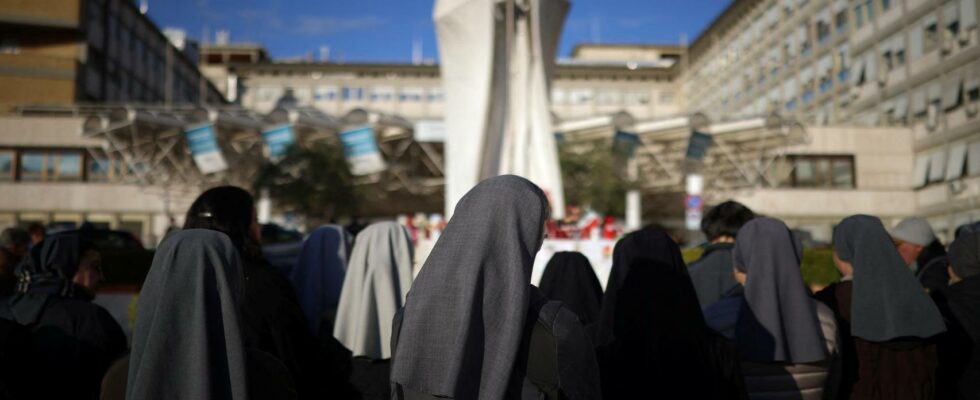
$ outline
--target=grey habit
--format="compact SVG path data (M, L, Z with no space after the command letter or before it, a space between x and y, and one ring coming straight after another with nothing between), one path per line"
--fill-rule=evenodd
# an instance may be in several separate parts
M835 252L841 260L850 262L853 267L853 293L851 335L873 342L882 342L901 337L929 338L946 330L943 320L936 306L910 272L880 220L876 216L856 215L844 219L835 229L833 243Z
M247 399L245 354L239 324L239 305L244 292L241 260L230 239L224 234L210 230L190 229L169 234L157 250L138 302L138 311L133 336L126 399Z
M449 223L424 264L408 295L399 334L400 339L393 354L391 381L414 391L437 396L464 399L503 399L507 390L524 332L531 296L530 280L534 258L542 243L544 224L548 215L548 202L542 190L526 179L514 176L500 176L483 180L460 200Z
M340 297L333 335L357 356L365 356L374 359L391 359L390 342L394 315L402 307L412 282L413 249L409 233L406 228L395 222L380 222L369 226L358 234L347 269Z
M782 221L771 218L756 218L739 229L733 252L733 261L736 268L747 274L742 305L739 311L734 340L743 359L758 362L809 363L828 359L826 347L816 309L817 304L804 284L800 271L802 249L798 241L794 240L791 232Z

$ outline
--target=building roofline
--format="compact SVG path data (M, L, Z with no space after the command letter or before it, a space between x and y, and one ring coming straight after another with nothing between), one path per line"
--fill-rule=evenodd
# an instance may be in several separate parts
M688 56L688 62L692 64L711 43L710 39L713 34L719 33L734 16L740 10L744 10L764 1L765 0L732 0L730 4L715 16L711 23L698 34L697 38L692 41L689 47Z
M583 47L594 47L617 48L621 48L625 49L629 48L644 49L669 50L675 50L679 52L683 52L683 47L679 45L669 44L661 44L639 43L634 44L628 43L578 43L572 48L571 57L575 57Z

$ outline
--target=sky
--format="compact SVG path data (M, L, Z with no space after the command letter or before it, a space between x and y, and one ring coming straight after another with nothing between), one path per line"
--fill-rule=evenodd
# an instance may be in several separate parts
M148 2L150 17L161 27L176 27L184 29L190 37L212 43L218 30L229 32L231 42L250 42L262 44L276 60L310 56L319 57L322 47L328 47L329 60L349 62L408 62L412 60L413 43L420 43L424 59L438 60L437 43L431 16L434 0L134 0ZM618 43L679 44L684 34L691 42L732 0L571 0L571 9L563 31L558 57L567 57L575 45L581 43Z

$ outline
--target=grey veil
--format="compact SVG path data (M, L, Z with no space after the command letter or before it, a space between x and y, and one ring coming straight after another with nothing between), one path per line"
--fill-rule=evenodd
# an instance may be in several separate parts
M853 263L853 282L851 335L870 341L880 342L901 337L912 337L927 338L945 331L945 325L935 303L930 299L914 276L909 271L879 218L865 215L855 215L845 219L835 228L833 241L835 251L839 259Z
M365 356L375 359L391 359L390 345L393 319L397 310L402 307L412 282L413 249L410 236L406 228L395 222L379 222L371 225L359 233L348 264L340 297L333 335L357 356Z
M482 181L460 200L444 232L428 257L408 295L401 325L400 340L393 352L391 381L416 391L438 396L472 399L501 399L506 391L522 338L530 300L530 279L534 257L543 240L543 227L548 214L548 202L543 192L528 180L514 176L499 176Z
M169 234L157 250L138 302L138 312L134 329L126 395L127 399L246 399L247 393L245 356L239 324L239 306L243 294L242 269L238 254L228 236L215 231L195 229Z
M758 217L749 222L739 230L733 251L734 265L747 275L744 291L744 300L740 309L735 332L735 344L744 359L760 362L777 362L804 363L820 361L828 357L816 310L816 301L811 298L809 290L805 287L800 270L802 250L788 228L782 221L772 218Z

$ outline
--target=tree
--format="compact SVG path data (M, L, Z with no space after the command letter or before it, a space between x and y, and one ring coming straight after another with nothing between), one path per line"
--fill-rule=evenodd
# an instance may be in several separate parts
M296 146L290 147L282 159L277 162L267 162L259 169L254 186L256 190L268 189L270 198L285 211L291 211L305 216L309 222L316 224L328 221L337 216L355 214L361 195L349 170L346 160L338 146L320 142L308 147Z
M601 142L596 143L576 146L564 146L560 149L559 156L565 193L566 203L583 206L589 206L599 213L606 215L621 216L625 215L625 205L626 193L631 185L625 175L625 162L619 151Z

